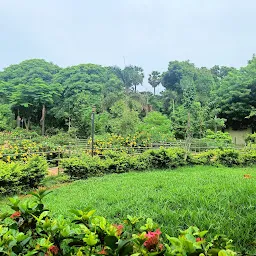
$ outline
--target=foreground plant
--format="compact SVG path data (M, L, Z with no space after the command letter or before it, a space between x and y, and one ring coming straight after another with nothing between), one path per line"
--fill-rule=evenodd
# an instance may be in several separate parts
M151 218L145 219L130 216L121 224L113 224L108 222L104 217L95 215L95 210L88 209L82 210L72 210L74 217L72 223L61 216L57 218L52 218L42 202L44 197L50 192L44 190L36 193L32 193L34 200L29 200L25 202L21 202L18 198L10 198L10 205L14 212L12 213L2 213L0 216L0 255L24 255L28 256L35 255L45 256L60 255L75 255L79 256L86 255L131 255L135 256L146 255L200 255L198 256L208 255L229 256L237 254L232 250L232 241L223 236L217 235L211 240L206 239L207 231L201 231L195 227L190 227L186 230L181 232L178 237L170 237L168 234L164 235L158 226Z

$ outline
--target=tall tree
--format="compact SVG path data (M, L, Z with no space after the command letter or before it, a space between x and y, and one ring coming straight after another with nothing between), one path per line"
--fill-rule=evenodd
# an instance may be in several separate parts
M141 67L129 65L130 66L126 66L123 70L119 67L115 66L111 68L113 72L122 82L127 92L133 88L135 88L134 89L136 93L137 87L138 85L143 83L144 75L143 70Z
M154 96L155 94L155 88L161 83L161 79L162 77L160 73L161 72L156 71L152 71L150 75L149 73L149 77L148 80L149 84L153 87L154 91Z

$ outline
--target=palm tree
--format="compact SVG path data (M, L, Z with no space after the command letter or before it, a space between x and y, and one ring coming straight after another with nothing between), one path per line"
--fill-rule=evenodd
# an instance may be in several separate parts
M160 72L156 71L152 71L151 75L150 73L149 76L148 81L151 86L153 87L154 91L154 96L155 94L155 89L161 82L162 74L161 76Z

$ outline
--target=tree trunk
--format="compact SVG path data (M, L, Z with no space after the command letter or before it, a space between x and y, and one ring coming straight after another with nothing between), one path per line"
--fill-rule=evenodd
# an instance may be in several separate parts
M135 91L136 94L136 85L134 85Z
M45 104L43 104L42 111L42 116L40 122L42 126L42 136L44 136L45 132L45 117L46 111Z
M215 128L214 126L215 134L217 131L217 120L216 122L217 118L217 115L215 115L215 120L214 124Z
M175 112L175 103L174 99L172 99L173 111L173 115Z
M18 108L17 120L16 118L17 124L18 129L20 126L20 122L21 118L20 117L19 110Z
M23 118L26 130L27 132L29 130L30 126L30 121L31 117L29 117L26 121L26 118Z
M190 151L191 141L192 136L191 135L191 115L189 110L188 114L187 127L186 132L186 136L185 145L186 151L184 159L187 160L188 152Z
M154 91L154 97L155 95L155 87L153 87Z
M71 123L70 110L70 103L69 106L69 111L68 124L68 130L69 132L71 127Z

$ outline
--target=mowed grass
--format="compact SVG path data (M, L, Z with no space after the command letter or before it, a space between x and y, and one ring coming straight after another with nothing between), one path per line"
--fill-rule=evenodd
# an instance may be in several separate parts
M209 229L211 234L224 234L233 239L237 250L246 250L255 253L256 241L256 168L234 168L203 166L198 166L194 167L185 167L172 170L158 170L146 172L134 172L122 174L108 175L101 177L78 181L63 187L53 190L53 192L45 198L45 203L55 216L61 214L67 216L71 216L70 209L82 209L89 206L97 210L97 214L105 216L114 223L118 223L129 214L135 216L150 217L160 225L161 229L171 235L177 235L179 229L184 229L192 225L198 226L201 230ZM243 174L250 174L251 178L245 179Z

